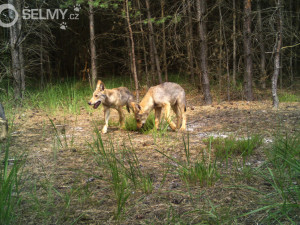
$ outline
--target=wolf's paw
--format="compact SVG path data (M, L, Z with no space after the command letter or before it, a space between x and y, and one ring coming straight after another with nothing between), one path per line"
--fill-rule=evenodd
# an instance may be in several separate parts
M169 124L171 129L174 131L176 131L176 125L174 123L170 123L172 124Z
M107 127L105 125L102 130L102 134L106 134L107 132Z
M182 127L177 131L182 132L186 132L186 128L184 127Z

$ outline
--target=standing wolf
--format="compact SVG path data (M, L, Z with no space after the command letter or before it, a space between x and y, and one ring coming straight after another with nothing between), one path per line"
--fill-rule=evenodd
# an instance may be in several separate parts
M98 108L101 103L102 103L104 108L104 112L105 124L102 130L102 133L107 133L108 124L110 113L110 108L113 108L117 110L119 114L119 118L120 126L121 128L124 124L124 114L122 110L122 107L126 105L128 113L129 112L130 112L129 108L130 106L130 102L134 101L134 97L130 91L125 87L121 87L112 89L105 89L105 87L104 83L100 80L99 79L95 90L91 99L88 104L93 106L94 109Z
M155 112L155 125L157 129L160 121L161 113L162 109L164 109L164 116L166 120L170 126L172 130L180 129L180 131L186 131L186 101L185 92L183 88L178 84L169 82L164 83L153 87L151 87L148 91L142 100L140 104L133 103L132 101L131 105L134 110L135 116L137 122L137 126L139 129L144 125L151 110L154 108ZM177 127L172 121L170 117L170 111L171 107L175 113L177 117Z
M8 125L5 115L4 109L1 103L0 104L0 141L6 138L7 136L8 129Z

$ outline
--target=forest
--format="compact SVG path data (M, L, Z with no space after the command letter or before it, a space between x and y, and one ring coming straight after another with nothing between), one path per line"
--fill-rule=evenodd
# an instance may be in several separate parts
M294 0L103 0L0 0L0 224L300 224L300 64L300 0Z

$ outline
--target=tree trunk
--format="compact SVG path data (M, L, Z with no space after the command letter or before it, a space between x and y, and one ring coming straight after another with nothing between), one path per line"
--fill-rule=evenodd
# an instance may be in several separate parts
M282 23L281 4L281 0L277 0L276 5L276 9L278 16L277 23L277 27L276 42L275 46L276 46L275 50L274 63L274 70L272 78L272 91L273 107L277 109L279 104L279 102L277 94L277 84L278 78L280 71L280 53L282 42Z
M147 87L148 87L152 86L150 85L149 76L148 65L147 54L145 44L145 37L142 22L142 18L140 13L139 17L139 21L140 29L142 36L142 43L143 55L145 68L146 78ZM138 0L137 0L138 8L141 11L140 1Z
M97 81L97 62L96 57L97 59L96 52L95 34L94 27L94 12L92 2L92 0L89 5L89 17L90 35L90 42L91 60L91 78L90 82L92 89L95 89Z
M150 37L149 41L151 46L150 45L150 49L152 45L152 53L154 56L155 64L158 77L159 83L162 83L162 81L160 65L159 59L156 47L154 36L154 32L152 23L151 19L150 8L149 0L146 0L146 4L148 20L148 25L150 33Z
M237 0L233 0L233 72L232 81L234 86L236 86L236 69L237 71L236 64L237 60L236 59L236 53L237 49L236 45L237 47L236 34L236 6L235 1Z
M200 56L201 60L201 64L202 82L204 95L204 99L206 104L211 104L212 102L211 96L210 93L210 89L208 73L207 51L207 41L206 20L204 16L205 16L206 10L206 0L196 0L197 9L197 13L198 31L200 39L200 50L201 54Z
M222 13L221 7L219 4L219 8L220 24L220 36L221 36L224 43L226 62L227 80L227 100L230 101L230 79L229 62L229 57L228 45L226 37L224 25Z
M219 76L219 83L220 93L221 91L222 76L223 70L222 72L223 58L223 44L224 46L222 31L222 25L223 21L222 20L221 3L220 2L218 6L219 14L219 66L218 70Z
M244 80L245 96L247 101L252 101L253 99L252 84L252 72L253 68L252 61L251 40L251 0L244 0L244 21L243 28L244 48L244 58L245 63Z
M43 31L41 31L41 36L40 51L40 75L41 73L40 77L41 75L40 82L40 87L41 89L44 88L44 76L45 72L44 71L43 60L44 62L43 57Z
M131 44L131 53L132 65L133 75L135 83L136 97L136 101L139 102L139 97L138 82L136 66L135 52L135 48L134 43L133 34L130 22L129 11L128 0L125 1L126 9L126 16L128 27L129 33Z
M162 52L163 50L163 72L165 76L165 81L168 81L168 73L167 64L166 47L166 39L165 28L165 24L163 21L162 25L163 41ZM165 0L161 0L161 17L164 18L164 10Z
M22 43L22 19L20 15L19 18L16 23L12 26L10 28L10 44L11 48L12 66L12 72L14 80L14 98L17 99L22 99L25 89L25 78L24 61ZM16 11L21 15L21 5L20 0L9 0L8 3L14 6L15 6ZM16 17L15 16L12 12L12 10L9 10L9 16L12 20Z
M183 12L186 18L185 21L185 25L186 41L187 55L189 68L190 72L190 76L191 82L195 82L194 70L193 61L193 37L192 26L192 22L191 5L190 0L187 0L187 4L186 6L184 5L184 10ZM184 0L184 4L185 3L185 0ZM186 9L187 7L187 11Z
M267 75L265 66L266 64L265 48L264 43L262 31L262 26L261 9L261 1L259 0L257 0L258 21L258 28L259 44L261 52L260 58L260 62L261 78L260 77L261 86L264 90L266 87L266 83Z

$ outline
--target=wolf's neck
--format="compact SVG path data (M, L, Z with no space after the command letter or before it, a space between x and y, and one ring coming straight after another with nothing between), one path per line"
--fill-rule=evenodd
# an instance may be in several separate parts
M144 113L150 113L150 112L154 107L154 102L152 97L145 96L141 102L140 105L142 108Z

